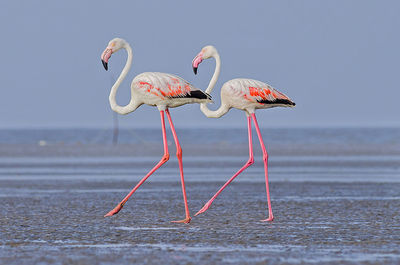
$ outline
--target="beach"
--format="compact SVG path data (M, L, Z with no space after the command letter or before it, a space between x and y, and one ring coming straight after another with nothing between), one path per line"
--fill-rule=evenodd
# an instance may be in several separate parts
M152 129L122 131L117 145L110 144L110 131L100 130L1 130L0 136L0 264L7 264L232 264L398 264L400 260L400 129L280 129L262 130L269 154L269 171L272 206L275 218L273 222L261 222L267 215L267 208L263 164L257 137L253 138L256 162L223 191L206 213L193 217L203 205L248 159L246 130L238 129L233 130L223 129L214 130L211 136L205 131L189 129L178 131L183 149L183 161L187 193L192 219L191 224L174 224L169 221L184 219L184 207L174 143L169 141L171 159L151 176L128 201L120 213L112 217L103 218L162 157L161 132Z

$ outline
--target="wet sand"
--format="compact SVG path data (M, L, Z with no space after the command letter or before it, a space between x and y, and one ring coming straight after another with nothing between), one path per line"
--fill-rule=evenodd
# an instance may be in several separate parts
M234 181L217 199L207 212L197 217L193 216L229 177L244 164L248 155L245 133L242 142L238 141L235 134L228 136L222 131L218 142L202 144L192 143L193 135L199 138L203 132L189 131L182 140L184 168L189 205L193 219L190 224L174 224L169 221L185 218L174 143L169 143L171 159L140 188L116 216L104 219L103 215L113 208L160 158L162 153L157 130L148 142L134 142L113 146L102 143L76 143L73 131L69 143L47 141L44 145L30 142L40 139L55 139L61 133L45 132L26 143L18 143L37 134L7 132L11 143L0 143L0 264L244 264L400 264L400 155L399 130L360 131L320 130L310 138L307 130L285 135L280 131L267 135L270 158L270 188L275 221L268 223L259 222L268 216L260 148L255 141L255 163ZM92 139L89 133L76 134L83 139Z
M118 215L103 219L104 214L115 206L132 185L132 181L112 180L63 180L24 181L1 180L0 231L0 264L109 264L113 263L126 264L138 263L167 264L230 264L277 264L322 263L329 264L398 264L400 260L400 183L384 183L271 182L272 199L275 221L268 223L259 222L266 216L266 202L265 189L262 183L236 182L224 191L207 212L194 218L190 224L174 224L169 221L184 218L183 204L179 183L154 181L145 184L128 202ZM188 181L187 188L192 216L223 182L211 182L201 183Z

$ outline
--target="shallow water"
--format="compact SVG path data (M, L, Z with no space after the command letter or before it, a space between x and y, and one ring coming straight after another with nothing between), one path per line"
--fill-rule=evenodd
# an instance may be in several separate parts
M239 182L231 184L205 214L195 217L189 225L169 223L184 216L183 205L179 183L165 182L146 183L115 217L107 218L101 217L122 198L132 185L131 181L75 180L45 180L39 181L25 181L1 180L2 203L0 207L1 217L0 261L4 264L29 264L39 262L54 264L69 263L90 264L159 262L209 264L214 262L227 263L262 263L273 264L280 262L295 264L306 262L350 263L369 262L368 264L397 264L400 260L400 200L399 195L400 183L386 183L272 182L271 187L275 220L269 224L258 221L266 217L266 203L265 188L258 183ZM192 216L222 183L218 182L187 182L187 188Z
M287 142L267 145L270 155L270 187L275 221L268 223L259 222L266 217L266 196L260 150L256 147L256 163L236 179L216 200L207 212L197 217L193 215L248 158L246 143L234 143L239 136L225 137L226 142L210 142L200 145L188 142L190 131L183 136L184 168L189 204L193 220L189 225L169 223L184 217L184 213L178 166L171 143L171 160L145 182L117 216L103 218L160 158L161 150L156 136L145 143L128 142L113 146L102 143L75 143L76 139L86 138L77 132L76 138L67 132L63 145L48 131L36 133L40 139L49 134L44 147L34 143L35 139L17 141L24 132L13 133L14 142L0 144L0 264L236 264L400 264L400 150L397 136L399 130L377 131L327 131L310 132L318 140L305 139L306 145L302 144L298 136L285 134ZM273 132L268 139L279 140L279 133ZM367 145L365 139L375 136L374 140ZM302 137L310 133L302 131Z

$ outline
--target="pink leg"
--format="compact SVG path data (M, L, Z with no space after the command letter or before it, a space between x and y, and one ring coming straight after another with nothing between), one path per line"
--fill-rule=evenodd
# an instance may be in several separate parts
M274 219L271 206L270 195L269 191L268 174L268 154L265 147L260 130L257 122L256 117L254 113L251 114L251 115L253 119L258 137L260 142L261 148L263 153L263 157L265 172L266 189L268 206L269 212L269 218L261 221L271 221Z
M242 172L247 168L254 163L253 149L252 145L252 141L251 120L251 116L247 117L248 132L249 148L249 159L244 166L231 177L218 191L202 208L202 209L198 211L195 215L196 216L199 214L204 213L211 205L216 198L225 188L227 186Z
M118 205L112 210L103 217L106 217L111 216L118 213L122 208L126 202L137 189L145 182L147 178L151 175L160 167L166 162L169 160L169 156L168 149L166 134L165 124L164 115L164 111L160 111L163 139L164 150L164 154L163 156L157 165L144 177Z
M183 220L177 221L173 221L171 222L182 223L188 223L192 220L191 219L188 206L184 180L183 168L182 159L182 151L172 120L168 109L166 109L166 112L175 143L176 143L177 152L176 154L178 159L180 172L182 188L183 197L185 206L185 210L186 218Z

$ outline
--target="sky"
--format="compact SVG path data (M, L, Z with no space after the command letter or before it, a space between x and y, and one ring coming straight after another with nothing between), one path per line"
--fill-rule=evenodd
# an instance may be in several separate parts
M103 68L99 57L113 37L122 37L130 43L134 54L131 71L119 89L117 99L121 106L130 101L130 82L138 73L149 71L164 72L176 74L202 89L206 88L215 68L215 60L207 60L202 63L196 76L192 72L191 61L204 45L212 44L218 49L222 62L220 76L212 94L215 104L209 106L213 110L220 106L220 88L224 82L239 77L256 79L267 83L289 96L297 104L295 108L278 108L256 111L261 127L311 127L400 126L399 88L400 38L400 1L339 0L333 1L287 1L214 1L97 1L29 1L9 0L0 2L1 61L0 68L0 128L13 128L111 127L113 115L107 100L113 80L118 77L126 61L126 51L115 53L110 60L108 73ZM234 109L220 119L208 119L201 112L197 103L170 110L176 127L246 127L245 113ZM155 107L143 106L134 112L118 118L123 128L160 127L159 113Z

